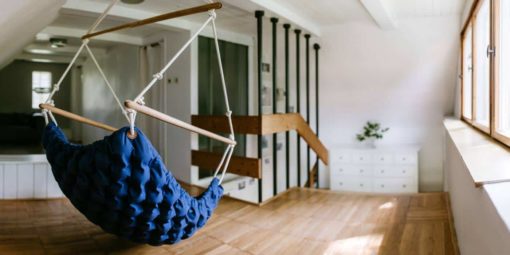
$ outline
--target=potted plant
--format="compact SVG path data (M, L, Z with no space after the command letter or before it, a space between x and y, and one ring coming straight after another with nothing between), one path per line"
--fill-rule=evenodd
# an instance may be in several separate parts
M380 123L368 121L363 128L363 132L356 135L357 139L357 140L361 142L366 141L368 146L372 148L376 147L375 141L379 139L382 139L384 134L385 133L390 129L388 128L381 128L381 127Z

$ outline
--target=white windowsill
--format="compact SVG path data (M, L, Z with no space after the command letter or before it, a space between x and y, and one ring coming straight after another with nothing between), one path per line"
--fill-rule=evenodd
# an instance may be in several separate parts
M466 166L476 186L479 187L486 184L506 182L510 182L510 150L505 146L497 142L488 136L480 132L466 123L458 119L453 118L446 118L443 122L448 134L454 143Z
M453 117L444 119L444 125L447 131L447 135L449 135L463 160L473 180L475 186L483 189L486 193L494 207L510 232L510 150L505 146L497 142L491 138L475 129L466 123Z

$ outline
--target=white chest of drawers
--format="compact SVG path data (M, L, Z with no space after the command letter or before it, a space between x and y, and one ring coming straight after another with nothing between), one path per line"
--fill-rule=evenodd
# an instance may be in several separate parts
M419 149L414 147L397 147L393 148L368 149L352 148L335 148L330 151L330 189L340 191L368 192L381 193L414 193L418 192L418 153Z

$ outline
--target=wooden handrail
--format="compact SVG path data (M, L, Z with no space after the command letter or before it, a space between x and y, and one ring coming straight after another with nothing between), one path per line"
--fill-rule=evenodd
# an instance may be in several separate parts
M192 125L163 113L146 106L136 103L130 100L126 100L124 104L127 108L135 110L135 111L143 113L149 116L160 120L167 123L181 128L195 133L200 134L227 144L234 145L237 143L230 139L211 132L209 131Z
M306 187L313 188L313 186L316 180L315 179L318 170L318 166L319 162L317 160L316 163L313 165L311 170L310 171L310 177L308 181L307 179L306 186Z
M175 11L145 19L128 23L96 32L90 33L83 36L82 35L82 39L92 38L99 35L116 31L128 28L133 28L149 24L155 23L161 21L190 15L204 12L215 9L219 9L222 8L222 4L219 2L212 3L203 5L181 10Z
M113 132L117 130L117 128L115 128L106 124L101 123L84 117L58 108L49 104L40 104L39 107L41 109L45 109L51 111L51 112L59 115L65 117L96 127L101 128L108 131Z
M261 168L261 159L235 156L233 156L227 169L227 172L243 176L246 176L259 179L262 177ZM210 170L214 170L217 166L222 157L222 154L211 152L192 150L192 165L202 168Z
M265 135L295 130L308 144L310 147L319 157L323 161L325 165L329 165L329 155L328 151L301 115L297 113L290 113L286 114L271 114L259 116L232 116L232 118L234 129L238 134L250 134ZM229 132L227 118L224 116L202 116L194 115L192 118L192 124L202 128L216 132Z

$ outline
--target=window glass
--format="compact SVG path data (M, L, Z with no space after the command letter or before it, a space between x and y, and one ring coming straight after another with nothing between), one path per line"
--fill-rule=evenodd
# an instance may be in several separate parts
M507 46L510 42L510 19L510 1L500 1L499 27L498 57L498 73L499 77L497 92L497 99L498 115L496 116L498 119L496 128L498 132L506 135L510 135L510 72L504 71L510 68L510 47Z
M51 72L32 71L32 109L39 109L39 104L44 103L47 99L51 91L52 76Z
M465 32L463 42L463 68L462 72L463 100L463 116L469 119L473 118L472 117L472 76L473 64L472 59L473 61L472 52L472 28L468 27Z
M475 108L475 114L474 121L477 123L487 127L489 126L489 108L490 104L489 102L490 98L489 94L490 90L490 64L489 57L487 53L490 42L490 18L489 1L485 0L478 11L475 19L474 28L474 40L475 56L474 60L475 96L475 100L474 104Z

